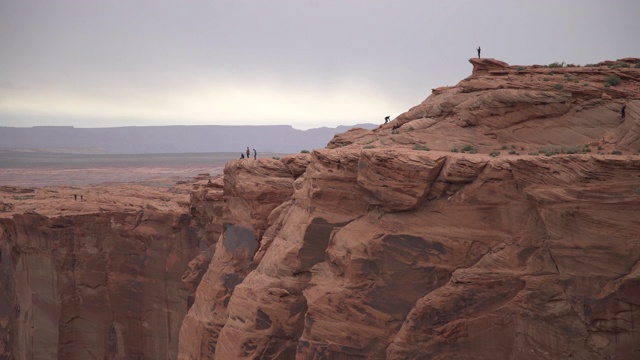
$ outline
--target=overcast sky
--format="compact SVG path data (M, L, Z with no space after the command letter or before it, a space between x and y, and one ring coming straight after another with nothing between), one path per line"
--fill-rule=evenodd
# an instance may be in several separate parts
M297 128L344 125L366 122L380 123L387 114L393 118L426 98L433 88L457 83L472 72L468 59L476 56L476 46L482 46L482 55L515 64L548 64L554 61L581 64L625 57L640 57L640 0L597 1L593 0L466 0L462 1L392 0L135 0L0 0L0 126L72 125L78 127L95 127L194 124L228 125L290 124Z

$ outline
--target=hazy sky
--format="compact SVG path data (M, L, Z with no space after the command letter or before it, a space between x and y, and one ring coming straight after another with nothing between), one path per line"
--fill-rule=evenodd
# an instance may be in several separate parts
M392 0L170 0L0 0L0 126L70 125L81 127L187 124L291 124L298 128L381 121L388 114L393 118L426 98L433 88L457 83L472 72L468 59L476 55L476 46L481 45L483 57L492 57L514 64L548 64L555 61L582 64L626 57L640 57L640 1L636 0L466 0L462 1Z

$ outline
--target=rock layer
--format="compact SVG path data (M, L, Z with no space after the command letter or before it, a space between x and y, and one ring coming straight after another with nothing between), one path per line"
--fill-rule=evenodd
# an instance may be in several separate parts
M579 358L584 359L634 359L640 356L640 334L634 325L640 318L640 242L636 241L640 223L634 219L640 207L640 193L636 190L640 172L640 158L628 152L638 148L639 69L632 67L559 68L517 67L489 59L472 60L474 73L455 87L435 89L431 98L374 131L359 130L337 135L325 150L314 150L303 174L293 182L292 193L279 204L271 203L272 213L265 217L269 226L257 240L260 248L239 263L245 264L232 290L226 290L221 311L219 300L202 298L216 313L199 312L199 322L215 324L215 336L201 337L186 330L190 327L185 321L180 339L182 359L211 358L318 359L322 358L537 359ZM202 281L197 292L212 292L225 282L216 269L229 260L218 257L218 249L207 273L210 282ZM541 146L561 148L579 146L581 155L537 156ZM619 86L603 86L603 80L614 73L624 79ZM449 152L451 148L463 149L468 144L472 154ZM231 166L225 177L238 177L242 173ZM625 156L603 154L612 150L627 151ZM627 105L625 119L620 118L621 105ZM238 196L235 191L225 188L225 196ZM503 150L496 158L486 153ZM536 156L516 153L534 150ZM234 238L223 235L219 244ZM513 153L504 155L506 144Z

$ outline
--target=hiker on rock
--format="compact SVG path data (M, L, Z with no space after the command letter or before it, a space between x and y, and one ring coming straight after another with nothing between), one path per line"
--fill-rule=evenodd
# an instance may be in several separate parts
M625 117L626 105L623 105L622 109L621 110L621 117L624 121Z
M250 149L248 146L246 149L246 155L247 159L250 158Z
M481 55L481 48L479 45L476 50L477 50L478 56L479 59L481 57L480 53Z
M77 194L74 194L74 201L77 201Z
M389 122L390 118L390 116L386 116L385 119L385 124L387 124Z
M240 160L244 159L245 157L243 153L241 153Z
M254 156L254 160L258 159L257 158L257 152L255 148L253 150Z

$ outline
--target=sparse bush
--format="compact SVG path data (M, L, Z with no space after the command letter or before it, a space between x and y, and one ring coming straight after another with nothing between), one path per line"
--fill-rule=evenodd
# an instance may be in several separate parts
M392 130L391 134L395 134L393 135L398 134L399 134L399 131L397 130Z
M537 152L529 152L528 155L536 156L540 153Z
M511 146L511 149L515 149L516 147L515 143L514 145L513 143Z
M598 146L597 149L598 150L603 150L603 147L602 146Z
M570 74L566 74L564 75L565 79L570 80L574 79L573 78Z
M615 74L612 75L607 77L604 82L605 82L605 86L615 86L619 84L620 84L621 80L619 76Z
M501 149L504 150L506 150L508 148L507 145L502 145Z
M470 154L475 154L477 153L477 149L470 145L465 145L461 150L462 153L467 152L472 153Z
M525 147L522 147L520 148L522 152L523 151L525 150Z
M563 85L559 83L557 83L553 86L555 90L556 89L559 90L563 89Z
M489 155L489 156L494 157L496 157L500 155L500 152L498 151L492 151L494 152L490 152Z
M542 80L546 82L551 80L550 79L549 77L548 77L544 77Z
M640 68L640 62L635 64L635 68Z
M608 65L610 69L625 68L629 68L630 66L630 64L622 62L616 62Z
M274 156L271 158L275 160L280 160L280 157Z
M586 64L585 67L599 67L599 65L597 64L589 63L591 64Z
M301 150L300 153L302 153L307 154L311 152L308 150Z
M565 62L564 61L560 63L556 62L554 62L548 65L549 68L562 68L564 66Z
M613 155L622 155L622 151L618 150L614 150L610 153Z
M581 65L576 65L572 63L568 64L566 64L566 67L578 67Z
M451 152L456 153L457 153L460 151L455 147L451 149Z
M516 151L515 150L511 150L507 153L511 155L517 154L516 153Z
M367 149L372 149L376 147L373 145L367 145L362 148Z
M416 150L428 151L431 149L427 147L427 146L419 144L414 144L413 149Z
M518 66L517 69L518 71L522 71L526 69L524 66Z
M411 125L408 129L408 132L411 132L415 130Z

